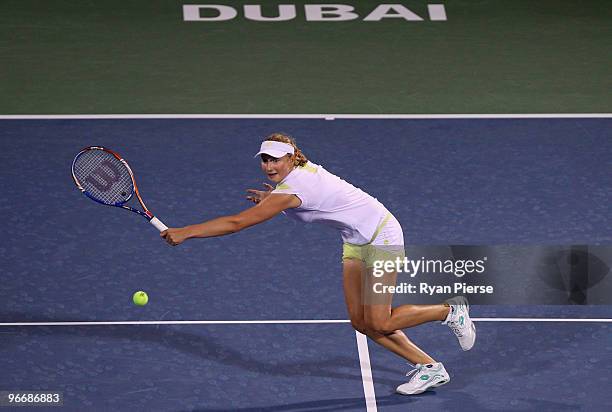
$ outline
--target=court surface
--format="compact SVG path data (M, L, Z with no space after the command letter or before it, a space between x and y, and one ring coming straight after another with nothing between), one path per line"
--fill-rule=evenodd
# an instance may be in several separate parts
M605 118L517 119L326 120L322 119L113 119L2 120L3 159L2 166L2 211L11 237L3 241L2 323L2 372L0 388L62 390L67 410L128 410L366 410L396 410L436 408L448 410L605 410L610 404L608 364L611 358L609 306L474 306L479 335L476 348L464 354L449 329L432 323L408 331L409 336L444 362L453 380L446 386L417 397L403 397L392 393L409 366L372 343L361 342L346 320L341 284L339 240L333 231L298 224L281 217L234 236L190 242L173 249L167 246L141 217L90 202L72 186L69 169L75 150L92 143L111 147L128 157L148 206L169 225L183 225L246 207L242 190L262 183L257 159L251 159L261 136L274 129L294 134L308 156L384 201L402 223L408 244L567 244L585 242L604 244L612 241L608 227L610 120ZM131 304L131 292L146 289L152 299L145 308ZM355 167L355 156L371 153ZM402 185L380 184L396 180Z

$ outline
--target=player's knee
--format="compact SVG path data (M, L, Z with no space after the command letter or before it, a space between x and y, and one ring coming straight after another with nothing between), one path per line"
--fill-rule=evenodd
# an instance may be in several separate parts
M366 330L378 335L387 335L395 331L389 327L389 323L385 320L371 320L366 323Z
M367 334L366 325L364 319L360 318L351 318L350 322L352 327L357 331L358 331L363 334Z

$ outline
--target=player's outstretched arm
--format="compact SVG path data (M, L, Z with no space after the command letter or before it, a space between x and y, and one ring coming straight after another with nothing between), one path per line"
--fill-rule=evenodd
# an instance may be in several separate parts
M188 226L181 228L170 228L160 233L160 236L169 244L175 246L191 238L201 238L221 236L237 232L244 229L270 219L280 213L284 210L300 206L301 202L297 196L288 194L276 194L268 196L256 205L238 214L216 218L202 223Z

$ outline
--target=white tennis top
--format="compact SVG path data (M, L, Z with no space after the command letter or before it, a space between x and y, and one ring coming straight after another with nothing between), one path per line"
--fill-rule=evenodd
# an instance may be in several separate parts
M378 225L388 212L381 202L363 191L326 170L321 166L308 162L305 166L294 168L285 179L278 184L272 193L287 194L295 194L301 201L300 207L285 210L285 214L297 220L305 222L317 222L330 226L339 230L344 242L359 245L369 243Z

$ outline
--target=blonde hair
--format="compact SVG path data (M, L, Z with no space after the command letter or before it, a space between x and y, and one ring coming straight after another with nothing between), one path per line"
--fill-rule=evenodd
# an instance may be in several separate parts
M265 141L274 141L286 143L292 145L295 151L294 154L294 166L304 166L308 161L307 157L303 154L296 144L295 139L288 135L283 133L274 133L266 137Z

